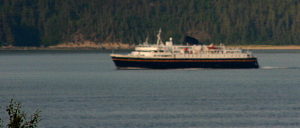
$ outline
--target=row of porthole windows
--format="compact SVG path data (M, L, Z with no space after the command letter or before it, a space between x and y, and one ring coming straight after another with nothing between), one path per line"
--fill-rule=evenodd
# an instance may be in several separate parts
M206 57L248 57L245 55L233 55L229 56L224 54L222 55L197 55L189 54L185 54L183 55L188 57L189 56L193 56ZM248 56L249 56L249 55L248 54Z

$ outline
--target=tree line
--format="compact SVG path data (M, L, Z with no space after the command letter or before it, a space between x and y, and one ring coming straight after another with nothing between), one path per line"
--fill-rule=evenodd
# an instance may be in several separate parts
M155 36L160 27L163 31L162 35L165 40L171 36L178 42L182 41L185 35L193 36L203 42L213 43L236 44L266 44L277 45L300 44L300 0L0 0L0 46L10 45L15 46L48 46L66 42L81 42L86 40L93 41L97 43L118 42L133 44L141 42L148 36L151 42L155 40Z

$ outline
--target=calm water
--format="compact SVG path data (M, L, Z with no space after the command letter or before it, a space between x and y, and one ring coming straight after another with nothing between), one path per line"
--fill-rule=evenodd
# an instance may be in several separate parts
M232 70L224 69L208 69L172 70L116 70L109 57L109 53L102 53L97 51L69 52L48 51L24 52L0 52L0 104L1 108L0 113L1 118L7 118L4 110L10 99L13 98L22 103L24 111L31 113L37 109L41 110L42 120L38 126L48 128L72 128L77 127L94 128L98 127L103 128L201 128L219 127L230 128L234 127L257 128L300 128L300 51L256 51L255 55L258 56L261 69L236 69Z

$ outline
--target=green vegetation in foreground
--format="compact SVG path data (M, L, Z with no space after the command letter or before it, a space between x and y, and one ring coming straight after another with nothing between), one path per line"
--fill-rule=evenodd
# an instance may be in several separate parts
M38 123L40 120L40 111L37 110L32 116L31 114L30 120L27 120L26 115L26 113L21 110L21 104L13 100L11 100L9 105L6 108L6 110L9 116L9 121L7 125L7 128L36 128ZM0 128L4 128L3 121L0 117Z
M0 0L0 46L48 46L66 42L77 42L92 41L97 43L118 42L133 44L141 42L148 36L153 42L158 29L162 27L164 40L173 35L175 41L183 40L184 35L194 36L204 42L231 44L232 45L245 45L249 44L260 45L300 45L300 26L299 22L300 18L300 0Z

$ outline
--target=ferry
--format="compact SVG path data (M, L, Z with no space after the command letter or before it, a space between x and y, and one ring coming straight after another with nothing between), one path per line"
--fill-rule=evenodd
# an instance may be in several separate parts
M186 45L174 45L171 36L168 41L164 42L160 39L161 31L160 29L157 35L157 39L156 44L149 44L147 38L145 42L135 47L135 50L128 54L111 54L112 59L118 70L119 69L164 69L199 68L210 68L233 69L252 69L259 68L259 65L257 59L251 52L240 49L234 48L226 48L223 44L217 45L212 44L208 45L201 44L194 38L190 37L186 37L185 40Z

